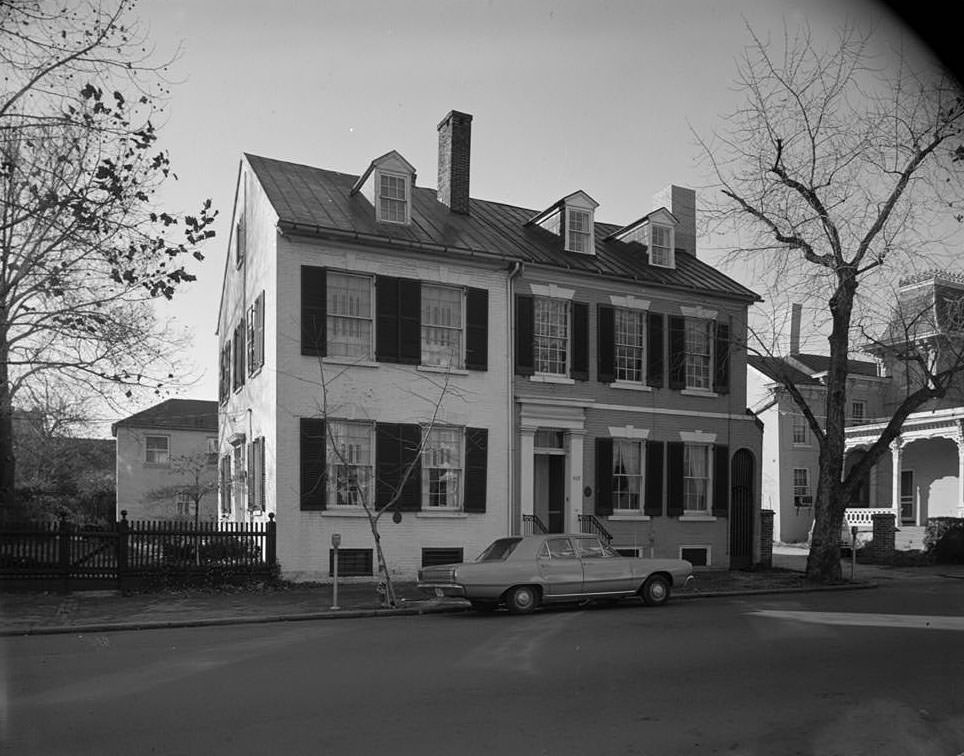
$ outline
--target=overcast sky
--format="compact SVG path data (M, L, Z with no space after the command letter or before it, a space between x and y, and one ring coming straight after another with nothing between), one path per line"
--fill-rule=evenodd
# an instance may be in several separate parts
M784 24L809 23L816 35L832 35L845 18L872 27L882 50L902 43L913 50L917 40L878 4L869 0L663 0L560 2L533 0L271 0L143 0L137 12L162 58L180 47L180 57L171 70L175 84L160 139L170 151L180 180L162 195L168 209L190 211L209 196L221 213L206 260L194 268L199 280L179 293L170 311L193 335L192 363L198 382L177 394L183 398L217 399L216 319L238 161L245 152L357 174L375 157L395 148L416 167L419 186L436 186L437 123L452 108L473 114L471 196L541 210L565 194L582 188L599 202L596 220L623 224L649 211L653 194L670 182L699 188L710 182L695 161L697 152L691 130L708 135L736 104L732 85L736 62L749 40L745 23L762 36L783 36ZM154 403L157 397L145 397L130 407L131 413Z

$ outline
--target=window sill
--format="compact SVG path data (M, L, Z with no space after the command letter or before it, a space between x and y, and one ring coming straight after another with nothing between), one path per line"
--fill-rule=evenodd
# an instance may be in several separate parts
M630 513L616 513L609 515L607 519L611 521L638 521L645 522L651 520L651 516L642 514Z
M416 370L420 372L435 373L449 375L468 376L470 371L460 368L451 368L439 366L425 365L417 365Z
M717 517L710 515L693 513L695 514L686 514L679 516L678 520L682 522L717 522Z
M144 462L143 465L145 468L152 469L165 469L170 468L170 462Z
M337 517L360 518L368 518L364 509L359 507L339 507L335 506L321 511L322 517Z
M653 387L640 383L625 381L620 381L618 380L608 384L609 388L646 392L653 392Z
M699 389L685 389L681 390L681 395L708 398L717 398L721 395L712 391Z
M469 515L463 511L449 510L432 511L426 510L422 510L414 514L416 518L435 519L466 519Z
M561 375L545 374L538 374L528 377L531 382L567 385L575 385L575 380Z
M368 358L360 359L362 358L340 357L322 357L322 365L337 365L354 367L373 368L379 367L379 363Z

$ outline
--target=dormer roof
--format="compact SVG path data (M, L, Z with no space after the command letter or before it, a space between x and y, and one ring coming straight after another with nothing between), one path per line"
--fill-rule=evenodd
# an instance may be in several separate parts
M605 242L616 239L622 240L629 236L635 231L642 228L650 222L655 222L675 226L679 225L679 222L675 215L665 207L660 207L650 212L633 222L616 230L605 238Z
M374 159L354 184L349 192L351 196L361 191L371 175L377 169L382 169L396 173L404 173L410 175L414 186L416 175L416 171L413 165L394 149Z
M563 209L568 206L594 211L600 205L592 197L582 190L578 190L561 198L542 211L526 221L526 225L534 224L541 225L549 218Z

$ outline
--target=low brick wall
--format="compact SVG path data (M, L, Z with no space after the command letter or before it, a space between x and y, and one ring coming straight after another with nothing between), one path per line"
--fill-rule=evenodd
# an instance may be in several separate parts
M772 568L773 560L773 541L774 519L774 510L763 509L760 513L760 565L765 568Z
M870 546L871 558L876 562L889 560L893 558L895 551L895 517L893 513L878 513L872 515L873 531L873 540Z

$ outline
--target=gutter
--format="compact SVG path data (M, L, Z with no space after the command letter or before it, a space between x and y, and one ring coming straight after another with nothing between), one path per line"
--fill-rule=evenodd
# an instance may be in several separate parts
M506 307L507 316L506 325L507 341L506 345L507 363L506 377L507 385L507 463L507 487L506 534L513 535L515 504L514 473L515 439L514 416L515 401L514 388L514 345L513 341L514 329L514 279L524 271L523 263L516 261L512 265L507 278L506 289L507 302Z

